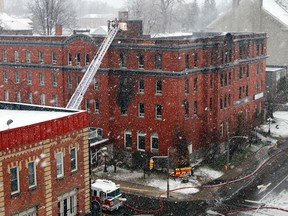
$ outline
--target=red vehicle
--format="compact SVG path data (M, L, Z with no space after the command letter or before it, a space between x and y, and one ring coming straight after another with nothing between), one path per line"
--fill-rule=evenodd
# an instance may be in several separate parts
M102 179L98 179L93 183L91 185L91 197L92 209L93 211L97 211L101 209L111 211L117 210L119 207L123 206L123 202L127 200L126 199L121 197L123 196L122 195L120 191L120 185L113 182L109 180Z

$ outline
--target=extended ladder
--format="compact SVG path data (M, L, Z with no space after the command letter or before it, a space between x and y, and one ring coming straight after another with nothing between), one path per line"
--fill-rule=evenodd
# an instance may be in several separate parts
M118 31L118 27L113 27L115 28L111 28L108 34L105 38L92 61L88 67L83 77L80 82L75 91L71 97L66 107L67 108L74 109L78 109L87 90L101 64L102 60L116 35Z

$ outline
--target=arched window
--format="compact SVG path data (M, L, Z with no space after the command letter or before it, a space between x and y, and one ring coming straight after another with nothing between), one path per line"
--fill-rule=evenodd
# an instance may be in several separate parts
M145 133L143 131L139 131L137 134L137 149L141 151L145 151Z
M159 148L159 141L158 134L156 133L152 133L150 143L151 141L151 150L157 150L158 152Z
M132 148L132 133L130 129L125 129L124 134L124 146L127 148Z

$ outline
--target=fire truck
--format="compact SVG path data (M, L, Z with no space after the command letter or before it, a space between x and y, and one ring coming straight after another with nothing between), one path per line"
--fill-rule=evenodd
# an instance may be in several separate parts
M111 211L117 210L124 204L122 203L126 201L126 198L123 198L121 193L120 190L120 185L115 183L110 180L101 179L97 179L94 183L91 184L91 195L92 211L98 211L101 209Z

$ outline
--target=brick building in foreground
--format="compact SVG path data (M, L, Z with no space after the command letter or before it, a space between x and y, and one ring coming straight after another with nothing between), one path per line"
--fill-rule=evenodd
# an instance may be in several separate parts
M87 131L88 120L86 111L72 111L56 108L0 102L0 178L1 182L0 193L0 215L15 216L28 215L32 216L79 215L84 215L90 212L90 188L88 135Z
M166 155L168 146L178 147L184 143L188 145L191 153L207 146L212 143L216 144L223 143L227 138L228 134L235 134L242 126L249 125L254 122L254 117L263 112L264 106L266 53L267 35L263 33L194 33L190 35L158 38L142 35L142 25L141 21L120 20L119 24L121 28L108 51L91 85L85 95L81 108L89 110L89 126L98 128L99 135L109 138L116 148L128 150L126 152L144 151L162 155ZM65 107L81 78L87 66L103 41L103 37L96 37L79 34L64 36L0 36L0 78L0 100L39 104Z

